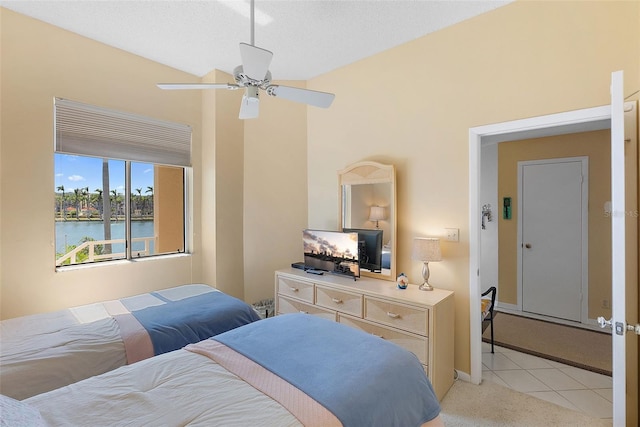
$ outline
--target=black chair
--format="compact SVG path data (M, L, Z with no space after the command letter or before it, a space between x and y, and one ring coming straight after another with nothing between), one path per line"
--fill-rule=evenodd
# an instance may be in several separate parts
M494 309L497 289L494 285L480 295L483 297L490 296L490 298L482 298L481 300L482 332L484 332L489 325L491 328L491 353L494 353L494 330L493 325L494 313Z

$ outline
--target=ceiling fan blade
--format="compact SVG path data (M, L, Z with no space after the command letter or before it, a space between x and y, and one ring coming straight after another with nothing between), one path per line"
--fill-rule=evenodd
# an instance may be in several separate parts
M257 118L259 113L259 105L258 88L254 86L249 86L251 87L247 87L242 99L239 116L240 119L248 119Z
M273 53L267 50L251 45L244 43L240 43L240 51L243 69L244 74L256 80L263 80L266 75L273 56Z
M161 89L168 90L180 90L203 89L222 89L235 90L239 88L239 86L234 84L223 83L219 84L209 83L191 83L187 84L175 83L160 83L156 85Z
M269 95L286 99L296 102L303 103L314 106L324 108L328 108L335 98L335 94L293 87L276 85L272 85L267 88L267 92Z

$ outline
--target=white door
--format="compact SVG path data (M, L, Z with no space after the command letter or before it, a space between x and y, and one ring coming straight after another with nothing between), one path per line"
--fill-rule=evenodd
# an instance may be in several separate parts
M611 206L612 238L612 314L611 323L613 327L612 345L613 385L613 423L615 427L622 427L626 425L626 349L625 340L626 318L626 291L625 282L626 278L625 247L625 164L624 119L623 71L612 72L611 89L611 140L612 202Z
M586 157L518 162L520 187L518 201L518 221L520 237L521 287L522 311L579 322L582 320L583 303L587 298L586 292L587 234L588 161Z

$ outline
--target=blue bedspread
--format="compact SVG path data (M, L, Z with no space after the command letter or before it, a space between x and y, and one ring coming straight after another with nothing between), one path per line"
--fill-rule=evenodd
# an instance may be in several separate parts
M287 314L264 320L218 335L214 339L233 349L269 370L306 393L332 412L347 427L365 426L404 427L418 426L436 417L440 411L440 406L422 366L415 355L394 344L352 328L310 315L300 314Z
M147 331L151 339L155 355L161 354L182 348L188 344L200 341L260 319L258 315L252 307L240 300L224 293L215 291L174 301L169 300L156 293L151 293L156 297L164 300L165 304L130 311ZM127 307L127 302L123 299L123 304Z

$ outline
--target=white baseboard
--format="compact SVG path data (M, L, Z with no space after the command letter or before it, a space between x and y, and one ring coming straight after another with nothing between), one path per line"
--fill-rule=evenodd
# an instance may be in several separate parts
M455 370L456 375L457 375L456 379L459 380L460 380L471 383L471 378L470 374L467 373L459 370Z

